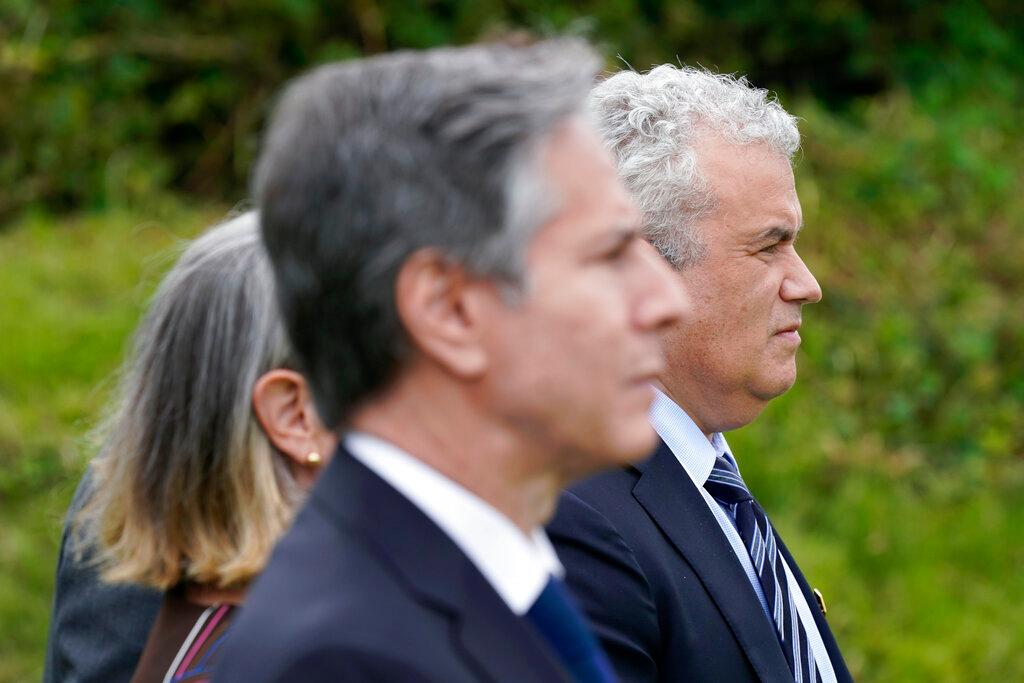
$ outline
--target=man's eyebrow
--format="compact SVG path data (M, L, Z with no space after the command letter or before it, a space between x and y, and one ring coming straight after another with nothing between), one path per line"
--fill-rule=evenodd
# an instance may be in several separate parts
M795 240L800 230L800 227L794 228L778 226L773 226L761 232L756 236L754 241L758 243L767 242L786 242Z
M639 227L629 224L615 225L604 237L600 242L605 246L617 246L623 243L628 242L641 237L641 231Z
M637 227L627 224L617 225L603 234L588 241L587 247L591 255L598 256L624 248L634 240L642 238L642 231Z

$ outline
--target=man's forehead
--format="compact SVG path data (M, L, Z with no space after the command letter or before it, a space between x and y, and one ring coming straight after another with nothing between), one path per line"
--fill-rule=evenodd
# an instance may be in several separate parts
M724 171L731 177L742 175L744 171L755 165L762 166L768 165L774 168L776 172L789 178L793 178L791 161L788 156L765 141L757 141L746 143L732 141L720 133L707 128L707 134L697 138L693 146L695 152L698 169L706 175L712 175Z
M612 231L622 228L633 230L639 229L642 218L638 208L619 177L610 153L605 149L597 132L581 118L569 119L549 140L544 151L545 170L558 197L558 210L554 222L583 220L591 230Z
M708 188L715 201L709 212L728 208L733 201L747 205L754 204L770 204L776 207L775 213L786 214L791 218L784 223L795 229L802 224L801 209L796 191L795 179L789 157L762 143L750 145L725 144L706 148L703 155L698 160L698 166L708 183Z

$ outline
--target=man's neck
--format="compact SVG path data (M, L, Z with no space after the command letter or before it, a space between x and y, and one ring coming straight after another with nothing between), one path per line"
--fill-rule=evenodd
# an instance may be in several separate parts
M529 446L513 432L483 415L458 391L435 387L430 392L414 391L407 387L395 387L384 396L372 401L352 415L351 427L389 442L479 497L508 518L526 535L543 525L553 513L557 497L563 483L557 473L545 470L541 454L531 454Z
M705 427L704 422L693 408L688 407L688 403L693 404L684 398L676 395L659 380L654 385L685 412L710 442L712 442L716 430L710 430Z

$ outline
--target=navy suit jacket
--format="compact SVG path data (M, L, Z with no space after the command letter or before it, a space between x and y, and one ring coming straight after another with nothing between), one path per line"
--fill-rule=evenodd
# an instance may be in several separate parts
M634 467L610 471L580 482L564 493L548 532L567 571L567 582L583 606L594 629L623 681L707 681L792 683L793 679L773 628L728 541L699 491L668 447L663 442L651 458ZM784 545L778 544L810 607L839 681L852 681L837 644L802 573Z
M454 542L412 503L340 447L290 530L276 548L266 569L255 583L227 639L213 678L216 683L257 683L273 681L433 681L449 683L468 681L565 682L570 680L547 645L524 618L515 615Z

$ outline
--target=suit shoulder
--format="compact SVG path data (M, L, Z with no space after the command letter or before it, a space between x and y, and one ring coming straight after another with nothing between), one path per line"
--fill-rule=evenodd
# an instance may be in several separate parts
M630 545L619 531L615 524L597 509L571 491L564 491L560 497L556 514L546 529L562 560L571 574L575 573L577 566L592 567L596 565L604 566L621 577L628 576L637 589L645 593L650 592L644 573Z
M593 506L600 505L602 501L610 499L614 500L632 498L632 491L640 477L640 472L632 467L624 467L610 470L588 477L577 482L565 489L581 500Z
M417 683L434 680L428 672L423 671L412 661L404 661L396 658L393 644L364 647L358 644L324 641L310 644L306 647L281 651L280 655L268 661L261 661L254 666L254 660L249 657L234 657L218 663L215 672L215 679L220 683L257 683L300 680L306 683L326 683L341 680L353 682L395 680Z
M640 477L640 473L632 467L610 470L577 482L562 492L557 511L557 516L568 514L581 515L584 509L589 510L591 514L599 514L611 525L616 526L622 521L636 514L638 504L633 495L633 490Z
M336 525L312 508L308 507L278 545L267 568L256 582L246 602L245 612L291 604L310 605L296 619L296 624L308 628L317 628L328 622L349 619L356 625L378 620L388 621L381 612L382 603L415 603L402 587L392 568L356 533ZM359 628L337 632L358 635ZM284 625L280 619L276 619L278 626Z
M652 586L641 563L629 542L622 535L614 522L574 491L565 491L561 496L557 513L547 529L566 572L566 581L589 619L590 624L614 664L621 679L625 681L656 680L661 640L657 607Z
M422 680L411 673L415 664L395 642L401 642L408 651L435 651L443 647L447 626L444 615L424 607L405 587L392 570L358 534L334 524L314 508L307 507L275 550L266 570L255 582L228 639L219 667L218 681L320 680L315 675L324 675L326 680ZM301 672L302 676L291 679L289 672Z

